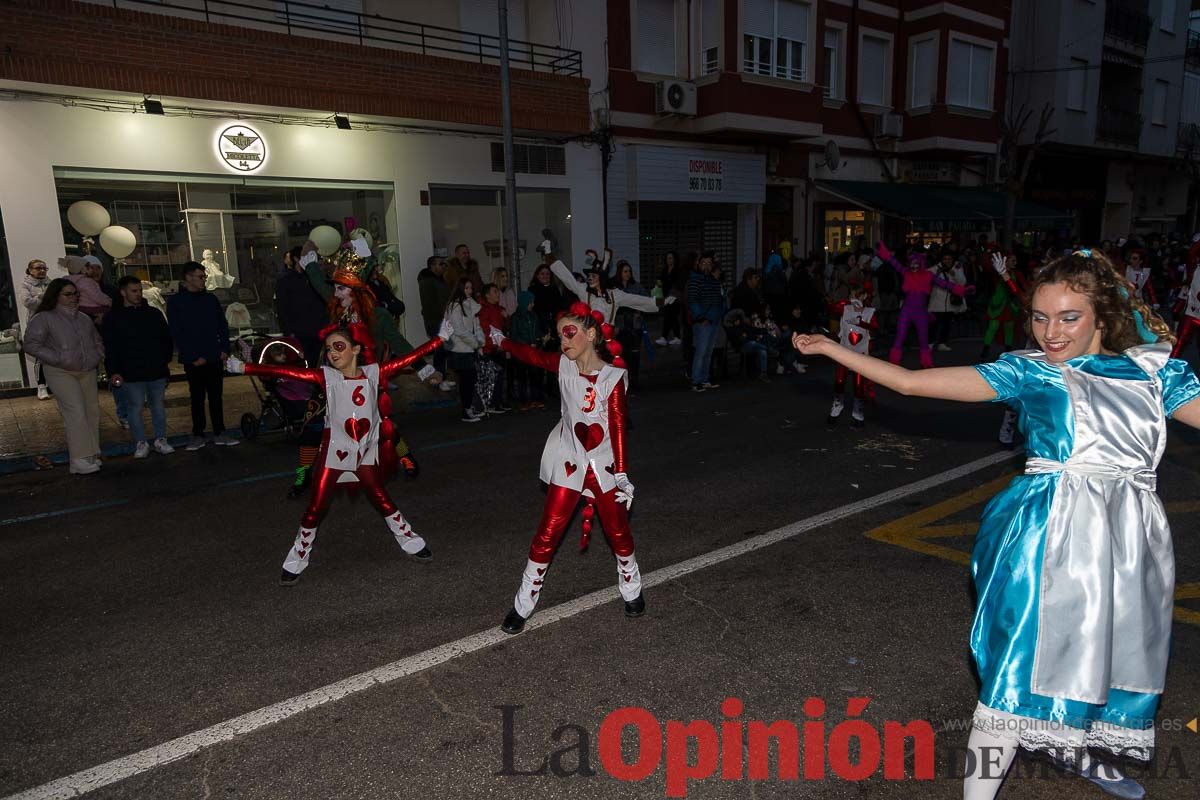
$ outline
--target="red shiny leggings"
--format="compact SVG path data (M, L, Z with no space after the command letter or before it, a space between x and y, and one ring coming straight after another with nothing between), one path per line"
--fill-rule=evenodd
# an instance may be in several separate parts
M332 501L337 482L344 471L317 466L313 475L310 501L301 521L302 526L308 528L316 528L326 514ZM354 472L360 481L356 484L343 484L357 487L365 494L369 502L385 517L392 515L398 510L388 493L384 484L383 470L377 465L372 466L361 466Z
M846 367L838 365L835 370L835 375L834 394L839 397L844 393L848 370ZM867 382L860 373L854 373L854 397L858 399L863 399L866 391Z
M1178 358L1198 331L1200 331L1200 318L1193 317L1185 315L1182 320L1176 332L1177 340L1172 350L1171 357Z
M548 490L542 518L537 532L530 545L529 559L537 563L546 564L550 563L557 548L579 503L582 492L551 484ZM611 548L617 556L628 556L634 549L626 507L615 500L616 489L604 495L601 490L594 473L589 466L583 485L593 493L600 523Z

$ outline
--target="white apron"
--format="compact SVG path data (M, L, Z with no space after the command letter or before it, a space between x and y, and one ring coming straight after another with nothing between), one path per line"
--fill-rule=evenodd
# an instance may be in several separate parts
M627 371L610 365L604 365L594 384L582 378L576 364L564 355L560 357L558 376L562 418L548 438L541 459L540 478L543 482L582 492L588 466L592 468L602 491L606 494L615 487L615 466L609 427L608 401L613 390L620 382L627 382Z
M343 471L337 483L359 482L354 470L363 465L374 465L378 463L378 440L380 420L378 410L379 368L376 363L361 367L363 377L359 379L347 379L336 369L324 367L329 439L325 462L325 468Z

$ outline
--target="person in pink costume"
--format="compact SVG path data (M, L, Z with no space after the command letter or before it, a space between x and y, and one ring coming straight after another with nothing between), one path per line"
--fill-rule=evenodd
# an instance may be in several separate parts
M932 353L929 341L929 326L933 319L928 310L929 297L935 284L960 297L973 292L974 286L962 286L937 275L927 267L925 253L910 253L908 267L903 267L883 242L877 244L877 254L881 260L891 265L902 277L902 289L904 300L898 317L896 337L889 353L889 361L897 364L901 361L903 349L910 326L915 326L920 348L920 364L923 369L933 367Z

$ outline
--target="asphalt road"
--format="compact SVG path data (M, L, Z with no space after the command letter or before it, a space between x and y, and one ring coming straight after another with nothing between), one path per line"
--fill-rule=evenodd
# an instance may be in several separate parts
M671 573L646 590L648 613L635 621L622 616L611 555L599 534L586 555L577 554L577 522L551 568L537 619L548 621L514 638L493 635L511 602L542 502L536 466L553 414L515 414L468 427L445 411L409 416L402 427L422 459L421 478L392 484L397 503L436 554L428 566L407 560L364 500L338 498L319 535L311 566L294 589L275 585L303 505L283 498L294 449L282 440L107 464L100 476L73 479L59 471L11 476L0 486L0 798L150 749L123 777L90 793L96 798L662 797L683 787L691 797L958 798L962 789L952 770L978 690L967 646L972 600L964 558L989 485L1020 467L1020 458L995 457L1000 409L905 399L883 392L864 429L825 426L831 369L819 365L807 375L762 385L738 380L698 397L663 367L632 402L631 477L637 488L633 530L644 575L720 551L728 556L700 569ZM936 737L935 779L886 780L882 768L863 781L846 780L826 766L824 779L779 780L774 756L766 781L744 777L735 731L779 720L823 725L828 737L846 718L850 697L871 698L860 716L879 732L886 722L928 721ZM1200 598L1179 602L1156 761L1146 783L1152 798L1193 798L1200 773L1200 736L1183 727L1200 713ZM1174 527L1180 587L1200 586L1198 435L1174 424L1158 485ZM1023 757L1002 798L1099 798L1099 790ZM680 784L682 766L710 756L702 725L687 758L681 761L682 724L732 725L713 776ZM305 694L397 661L400 677L322 703ZM631 727L620 746L600 733L609 714L633 706L657 721L637 749ZM153 748L243 715L247 732L192 751ZM663 743L662 763L638 780L621 780L614 752L636 767L657 742ZM301 696L305 711L255 711ZM795 534L754 550L762 535L781 530ZM598 590L608 592L606 602L579 600Z

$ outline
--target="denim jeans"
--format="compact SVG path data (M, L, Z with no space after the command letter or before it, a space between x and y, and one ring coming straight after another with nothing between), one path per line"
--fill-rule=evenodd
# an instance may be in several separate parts
M135 443L146 440L142 411L144 404L149 403L155 438L165 438L167 434L164 399L167 379L159 379L154 381L128 382L120 389L125 398L131 434Z
M766 345L758 341L750 340L742 344L741 351L746 358L757 354L759 374L765 374L767 370L768 356L768 351Z
M129 397L123 387L110 387L114 399L115 411L118 421L129 421L132 405L129 401Z
M691 377L693 384L701 384L709 382L711 363L718 325L710 322L706 324L697 322L692 324L694 352Z

